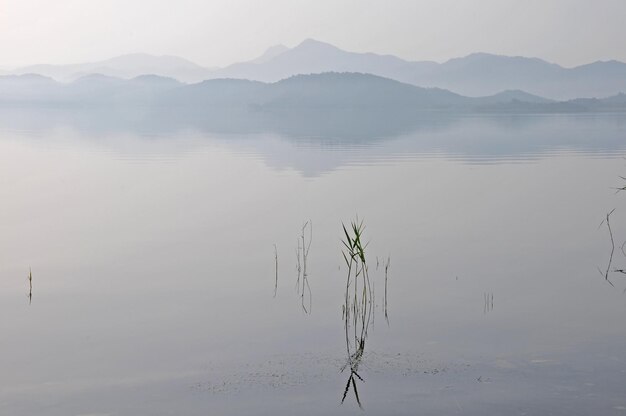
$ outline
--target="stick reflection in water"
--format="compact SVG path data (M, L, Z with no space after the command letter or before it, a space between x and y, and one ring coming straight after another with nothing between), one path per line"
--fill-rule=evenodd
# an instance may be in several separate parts
M33 304L32 303L32 270L33 269L29 268L29 273L28 277L29 285L29 295L28 293L29 305Z
M312 292L308 280L307 261L312 240L312 222L309 220L302 225L301 233L297 241L296 255L297 261L296 266L297 274L296 289L301 299L301 304L302 308L305 313L310 313L312 306ZM308 303L305 301L305 296L308 291Z

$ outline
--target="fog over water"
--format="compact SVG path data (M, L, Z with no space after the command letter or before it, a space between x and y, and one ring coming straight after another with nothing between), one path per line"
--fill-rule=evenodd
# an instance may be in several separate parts
M276 111L257 117L102 111L0 111L0 329L3 335L0 345L0 413L14 415L362 414L352 384L341 404L355 359L359 360L354 383L366 414L620 414L624 406L626 281L618 271L626 266L620 247L626 239L626 198L614 188L625 185L626 119L623 114L387 114L360 112L307 113L307 117ZM362 220L374 302L361 350L346 333L342 310L345 304L346 266L342 253L343 227L358 216ZM303 265L297 256L303 225L309 221L313 231L305 268L312 298L305 313L297 286ZM616 248L613 254L605 216L614 209L609 221ZM388 260L386 299L384 266Z
M437 0L356 1L150 0L19 0L0 5L0 416L398 415L543 416L625 415L626 409L626 147L626 3L622 0L477 1Z

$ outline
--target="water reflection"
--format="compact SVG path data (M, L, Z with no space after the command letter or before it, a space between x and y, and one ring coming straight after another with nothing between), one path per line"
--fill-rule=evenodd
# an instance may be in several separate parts
M484 305L483 309L483 313L486 315L488 313L493 311L494 307L494 297L493 293L491 293L485 292L483 295Z
M360 399L356 380L363 382L363 378L358 373L360 364L362 360L365 347L365 340L367 331L366 327L369 326L369 322L362 321L361 332L357 338L355 334L354 346L352 348L349 333L349 325L346 318L346 341L348 360L346 364L341 369L342 374L348 367L350 372L343 394L341 402L343 405L351 387L359 408L364 409Z
M336 111L309 110L305 111L234 111L230 110L194 111L169 111L140 108L120 109L48 110L0 109L0 132L27 131L29 135L45 138L54 132L71 130L77 132L97 148L119 154L124 157L141 158L165 157L169 159L200 150L210 144L223 145L236 152L258 155L273 169L293 168L308 177L315 177L348 165L385 163L397 159L444 157L474 163L492 163L535 160L558 153L613 154L626 149L622 133L626 126L624 114L529 115L521 114L506 115L472 114L439 112L357 111L340 110ZM593 140L589 139L589 125L594 129Z
M516 126L492 119L465 119L364 144L281 135L263 137L159 135L79 136L72 130L41 130L41 137L3 130L0 136L0 191L2 200L1 289L3 334L1 414L35 414L48 404L53 414L120 414L132 408L138 416L168 412L198 416L210 408L220 414L249 414L262 403L268 413L283 415L301 413L340 414L357 410L358 403L374 414L453 414L457 398L465 414L505 414L512 406L536 415L551 409L574 412L585 407L606 415L623 402L623 372L616 362L624 362L624 297L606 284L594 266L605 268L610 246L606 227L596 230L608 208L617 208L609 220L616 240L612 270L625 269L619 247L626 233L624 194L611 200L621 156L566 155L532 164L472 165L444 160L445 154L470 155L493 143L492 156L515 142L512 153L559 143L576 148L578 139L587 135L586 147L597 149L608 143L624 147L624 129L609 115L581 123L577 118L538 117ZM374 314L337 317L344 300L346 268L337 271L339 223L356 211L364 215L375 238L367 254L392 252L395 260L389 278L390 327L373 324ZM316 310L305 318L298 311L301 297L294 295L294 238L301 241L301 225L314 212L315 254L307 259L307 274L316 293ZM191 382L205 379L217 386L235 380L236 396L189 394ZM378 305L382 305L384 261L366 256ZM27 265L34 264L39 294L37 304L26 313ZM360 166L310 180L299 169L313 176L352 163L373 164L395 157L408 159L382 166ZM499 294L499 312L484 318L480 297L485 291ZM276 287L276 253L284 270L278 277L290 296L277 296L268 308L271 286ZM118 160L125 151L132 155L169 154L169 160ZM411 150L440 149L441 158L422 162ZM206 143L218 144L215 153L201 150ZM527 364L548 358L562 364ZM611 279L618 288L622 278L612 273ZM275 166L295 169L277 173ZM201 151L181 156L188 149ZM463 279L453 279L463 269ZM374 311L382 318L382 306Z

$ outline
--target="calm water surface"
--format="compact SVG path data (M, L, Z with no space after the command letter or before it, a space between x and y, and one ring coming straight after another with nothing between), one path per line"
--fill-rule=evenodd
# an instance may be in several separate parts
M626 415L626 275L613 270L626 268L626 258L619 247L626 241L626 194L615 193L626 173L626 115L447 116L423 115L405 124L392 120L362 123L295 123L258 123L238 129L237 123L219 128L184 121L126 120L99 114L2 114L0 129L0 415L362 415L352 386L341 403L350 375L342 310L347 270L341 253L342 223L364 219L367 261L376 299L356 380L358 397L366 414L413 415L546 415ZM298 239L307 220L313 225L307 268L311 296L305 313L296 287ZM388 259L388 323L384 316L384 262ZM610 266L611 240L604 218L615 208L609 219L616 247ZM275 246L279 281L275 295ZM28 270L32 268L32 299L29 295Z

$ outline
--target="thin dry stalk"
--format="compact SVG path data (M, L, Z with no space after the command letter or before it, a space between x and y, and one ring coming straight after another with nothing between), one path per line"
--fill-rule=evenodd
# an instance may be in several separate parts
M274 248L275 266L275 283L274 292L274 296L275 298L277 294L278 284L278 255L277 248L276 244L274 244Z
M615 208L607 214L605 219L601 222L600 227L606 222L609 233L611 243L612 247L608 263L606 270L604 274L605 280L612 286L614 286L609 277L610 268L611 266L615 249L615 244L613 235L612 230L610 224L610 218L611 214L615 211Z
M301 299L301 304L302 308L305 313L310 313L312 308L312 291L308 279L307 262L310 249L312 242L312 223L310 219L302 225L301 233L297 240L297 247L296 252L297 262L296 266L297 272L296 290ZM305 297L308 292L308 308Z
M33 304L32 303L32 270L29 266L29 273L28 277L29 285L29 292L28 296L29 300L29 305Z

